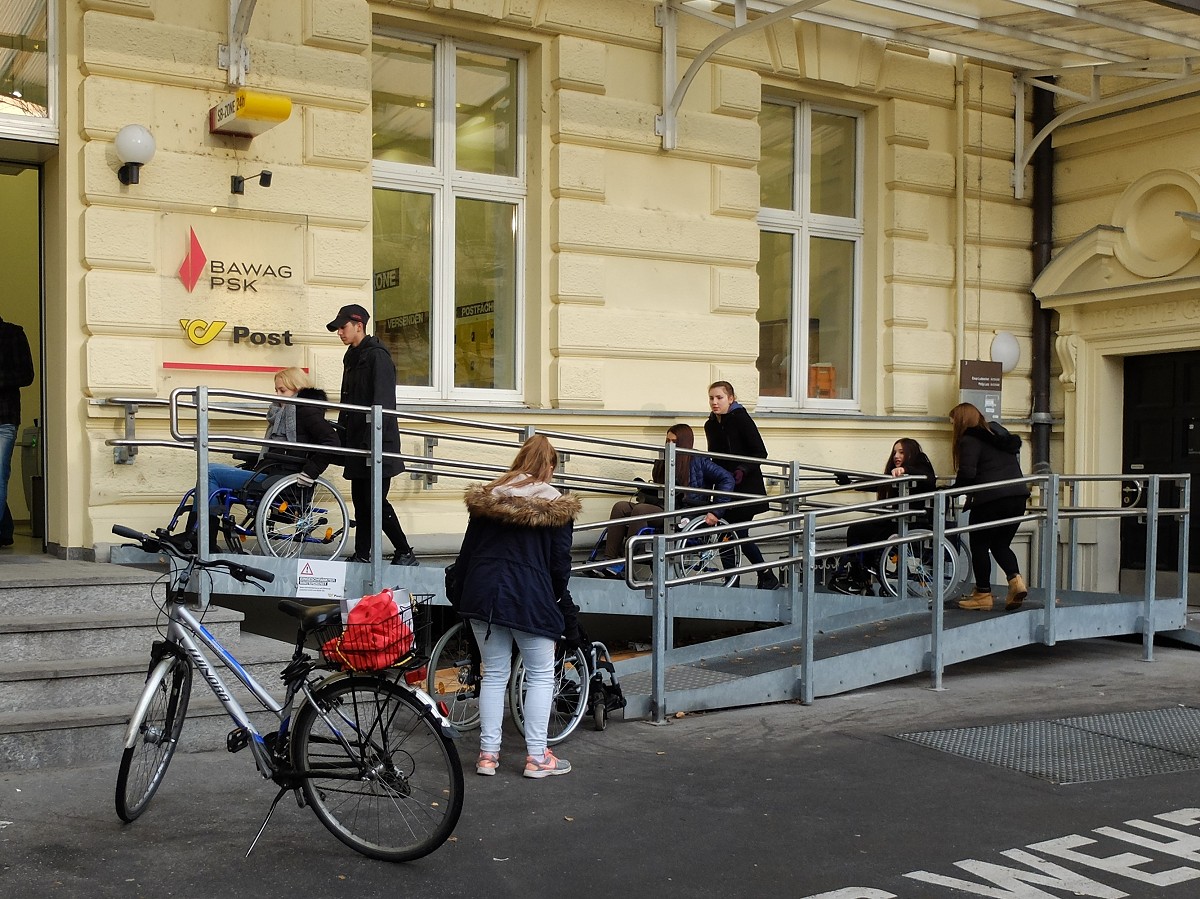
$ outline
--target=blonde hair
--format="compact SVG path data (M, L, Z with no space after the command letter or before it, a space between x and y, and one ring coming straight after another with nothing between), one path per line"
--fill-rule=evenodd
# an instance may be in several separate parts
M290 367L281 370L274 375L274 384L281 385L287 389L297 392L302 389L311 388L313 384L312 380L304 370L298 367Z
M959 455L960 441L964 433L969 429L975 427L980 427L990 430L987 421L979 409L971 403L960 403L950 411L949 416L952 423L952 455L953 467L957 471L959 464Z
M543 435L535 434L522 445L507 472L486 486L488 490L523 477L537 481L546 482L550 481L558 464L558 454L548 439Z

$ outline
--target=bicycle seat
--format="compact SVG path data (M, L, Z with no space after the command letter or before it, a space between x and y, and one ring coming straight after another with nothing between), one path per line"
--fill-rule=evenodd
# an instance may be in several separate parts
M277 608L282 612L292 617L299 619L302 629L307 631L335 623L340 624L340 604L326 602L310 603L289 599L284 599L279 601Z

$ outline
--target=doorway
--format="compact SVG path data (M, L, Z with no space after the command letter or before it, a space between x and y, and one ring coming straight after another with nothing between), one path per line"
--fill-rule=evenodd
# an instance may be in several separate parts
M1200 350L1124 358L1123 472L1130 474L1191 474L1193 481L1193 512L1195 508L1195 488L1200 469ZM1123 517L1121 528L1121 565L1122 569L1145 570L1146 521ZM1176 570L1179 526L1174 520L1160 519L1156 568L1166 571ZM1189 572L1200 572L1200 558L1197 554L1198 530L1194 517L1189 536ZM1146 506L1146 497L1128 480L1123 486L1122 501L1125 506ZM1159 498L1160 507L1178 506L1181 501L1180 493L1173 485L1165 487Z
M5 212L0 218L0 271L0 317L23 328L32 355L34 371L33 384L20 390L20 414L7 493L7 504L15 524L14 544L1 550L6 556L45 552L46 519L42 390L42 259L41 170L35 166L5 162L0 158L0 208Z

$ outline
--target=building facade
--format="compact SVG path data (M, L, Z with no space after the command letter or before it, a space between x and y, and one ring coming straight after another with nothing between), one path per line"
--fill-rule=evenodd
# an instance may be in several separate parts
M154 0L20 0L6 60L8 106L0 106L0 201L13 252L0 262L6 318L20 322L40 345L40 384L27 392L27 424L38 418L44 468L46 544L60 556L103 556L112 523L159 526L195 474L189 454L145 446L133 464L116 464L108 439L125 435L125 411L110 399L160 397L197 384L270 393L273 370L299 364L335 396L344 349L324 325L347 302L366 305L398 365L398 398L403 408L653 443L675 419L703 423L709 382L729 379L754 412L772 457L874 471L899 435L925 442L940 474L951 474L947 412L960 399L960 361L986 359L998 333L1015 335L1020 358L1003 379L1001 416L1028 437L1032 390L1032 202L1013 193L1014 148L1030 132L1020 95L1033 91L1006 69L870 33L784 16L717 47L690 76L673 115L664 112L687 67L727 30L736 5L628 0L302 0L185 4ZM1059 315L1058 355L1050 388L1051 466L1073 472L1116 470L1123 338L1137 330L1139 354L1195 349L1188 276L1200 227L1181 212L1199 214L1194 100L1182 99L1056 133L1054 262L1038 281L1038 297ZM462 526L458 485L397 481L392 491L409 534L453 534ZM154 154L124 183L116 136L131 123L151 132ZM1134 222L1146 264L1113 274L1113 233ZM138 411L138 438L167 438L166 416L149 406ZM1142 219L1164 215L1171 250L1158 250ZM1169 139L1172 153L1146 152Z

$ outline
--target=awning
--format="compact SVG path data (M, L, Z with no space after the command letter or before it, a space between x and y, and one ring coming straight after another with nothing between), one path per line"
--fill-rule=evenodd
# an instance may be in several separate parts
M943 0L934 4L917 0L662 0L656 10L663 33L664 95L668 99L656 126L667 150L674 146L677 114L695 73L716 51L741 35L793 19L960 56L986 66L1007 70L1022 83L1054 92L1065 99L1063 114L1025 146L1023 127L1018 127L1015 159L1017 196L1022 196L1024 170L1034 149L1058 126L1158 98L1200 90L1200 0L1073 0ZM728 29L700 52L682 78L676 77L676 25L681 13ZM1024 91L1018 91L1018 118L1024 117Z

